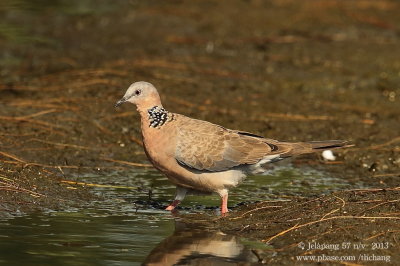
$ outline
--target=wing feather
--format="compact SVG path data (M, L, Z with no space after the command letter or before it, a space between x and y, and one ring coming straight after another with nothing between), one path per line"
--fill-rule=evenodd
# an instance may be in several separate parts
M280 146L278 141L266 139L250 133L230 130L208 122L194 119L179 115L178 122L178 130L177 143L175 153L176 160L181 164L198 170L217 171L223 171L239 165L254 164L258 162L268 155L279 154L288 150L288 147Z

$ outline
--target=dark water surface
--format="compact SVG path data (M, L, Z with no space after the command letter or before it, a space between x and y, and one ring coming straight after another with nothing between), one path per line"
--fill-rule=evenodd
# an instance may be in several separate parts
M255 253L267 250L268 246L261 243L228 235L214 229L201 227L195 224L185 224L180 221L180 216L186 213L202 212L213 216L218 215L219 196L215 195L211 196L188 196L177 214L172 214L163 209L173 197L175 188L161 175L154 171L147 172L141 171L132 173L115 173L107 175L94 175L80 176L79 179L89 183L108 185L111 187L95 187L92 192L99 196L99 200L87 203L82 206L61 211L50 211L0 221L0 263L6 265L133 265L143 263L165 265L180 263L186 264L205 263L217 264L221 263L236 264L242 262L256 263L258 259ZM240 187L232 191L229 206L234 206L239 203L260 200L277 199L277 191L288 194L302 194L310 192L318 193L344 187L339 181L315 170L297 169L286 166L279 168L268 174L250 178ZM148 190L140 191L134 189L139 186L152 187L152 195L150 200ZM132 187L132 189L117 188L120 187Z

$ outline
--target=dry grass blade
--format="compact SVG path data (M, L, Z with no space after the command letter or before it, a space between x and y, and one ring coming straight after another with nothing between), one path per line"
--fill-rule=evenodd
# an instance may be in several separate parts
M3 120L15 122L25 122L35 124L49 128L54 129L52 128L62 129L66 130L66 128L62 126L53 124L39 120L31 119L29 118L39 115L41 115L45 112L41 112L26 116L15 117L5 116L0 116L0 120ZM46 112L44 113L48 113L50 112Z
M135 163L127 161L120 160L116 160L109 158L100 158L102 159L106 161L107 161L123 164L132 166L141 167L152 167L152 165L151 164Z
M393 203L398 202L400 201L400 199L398 200L391 200L379 203L375 205L364 210L357 215L361 215L368 211L373 209L382 205Z
M5 120L26 120L30 118L40 116L46 114L52 113L58 111L55 109L52 109L48 110L42 111L28 115L22 116L10 117L12 116L0 116L0 119Z
M130 138L134 143L138 144L138 145L143 147L143 142L142 141L138 139L133 136L130 137Z
M383 217L379 216L375 217L359 216L334 216L332 217L324 218L314 221L309 222L302 224L297 224L265 240L262 240L262 242L268 243L274 239L287 233L294 230L311 225L331 220L340 219L389 219L400 220L400 217L392 217L394 216L387 217Z
M112 135L110 136L114 135L114 133L106 128L107 127L103 127L99 122L94 120L94 121L91 122L103 133L107 135Z
M364 238L365 241L367 241L380 236L384 235L388 233L391 233L400 232L400 230L388 230L390 231L381 232L373 235L367 238Z
M295 114L277 113L273 113L269 112L264 114L264 117L268 117L281 119L294 120L302 121L305 120L334 120L338 118L334 117L325 115L307 115ZM255 120L259 119L260 118L256 118ZM255 117L259 117L261 116L257 116ZM265 119L261 119L259 120L263 120Z
M84 182L80 182L68 180L62 180L59 182L64 183L74 185L88 186L93 187L112 188L125 189L138 189L138 187L124 186L107 185L101 184L88 183Z
M390 145L394 143L400 142L400 136L397 137L392 139L391 140L381 144L374 145L364 148L365 149L379 149L386 146Z
M58 146L64 147L68 147L78 149L93 150L97 150L94 148L88 147L79 145L71 144L60 143L48 141L43 140L34 138L30 139L26 142L33 141L39 142L43 143Z
M11 133L6 133L0 132L0 136L4 136L17 137L21 137L36 136L41 134L45 132L46 131L42 131L40 132L24 133L23 134Z
M335 195L333 195L334 197L338 199L342 202L342 206L339 208L333 210L329 212L324 215L323 215L321 219L325 219L328 216L340 210L341 209L343 209L346 204L345 200Z
M49 109L51 110L46 110L36 113L24 116L17 117L20 119L26 119L35 117L51 113L57 112L57 110L55 109Z
M275 205L271 205L269 206L265 206L256 208L251 210L244 213L240 216L228 219L231 220L235 220L240 219L247 215L252 213L253 212L258 211L263 209L274 208L280 208L283 206Z
M7 177L6 182L2 181L0 181L0 185L1 184L4 186L0 186L0 190L9 190L11 191L28 193L32 196L35 197L43 197L46 195L27 189L23 188L18 185L14 184L11 180L11 183ZM4 180L6 179L2 178L0 178Z
M0 154L4 156L12 159L17 161L21 163L26 163L26 161L12 154L1 151L0 150Z
M297 121L328 121L339 120L339 117L324 115L310 115L296 114L282 113L265 112L261 113L255 113L250 119L254 121L265 121L266 118L270 118L282 120ZM177 97L168 97L168 100L187 107L194 108L200 111L212 110L216 112L233 115L240 113L240 110L232 109L226 110L219 107L207 106L198 105L188 101L181 99ZM365 124L372 124L375 122L371 120L362 119L358 122Z
M129 117L135 114L137 112L129 111L127 112L119 113L111 115L109 115L103 118L103 120L111 120L115 118L122 117Z
M400 176L400 172L398 173L393 173L379 174L372 176L375 177L381 177L396 176Z
M347 191L353 192L353 191L357 193L357 192L360 193L376 192L381 191L389 191L387 190L392 191L390 190L395 191L400 190L400 187L396 187L392 188L379 188L363 189L355 189L349 190Z
M4 163L9 164L14 164L21 165L25 167L32 166L38 166L44 168L49 168L58 169L62 168L71 169L99 169L113 169L122 170L126 169L126 167L120 166L87 166L67 165L51 165L38 163L32 162L26 162L24 163L16 161L12 161L0 160Z

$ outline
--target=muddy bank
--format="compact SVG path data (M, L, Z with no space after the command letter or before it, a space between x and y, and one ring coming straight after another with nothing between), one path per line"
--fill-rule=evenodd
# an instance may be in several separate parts
M198 222L204 225L213 227L226 233L242 237L259 240L267 245L263 248L253 249L260 262L270 264L282 264L328 262L333 264L342 263L356 263L372 265L381 265L385 263L395 264L400 258L398 251L400 247L399 242L399 230L400 188L386 189L362 189L338 192L319 197L304 198L294 197L285 201L281 200L261 202L236 209L226 217L218 218L207 216L189 215L182 218L188 223Z
M36 211L57 210L63 209L67 206L77 206L87 201L97 198L86 189L81 187L78 189L74 187L63 184L61 178L42 168L36 167L12 167L2 166L0 169L0 218L4 218L23 215Z
M285 200L281 199L265 201L236 208L224 218L201 214L185 215L181 218L184 223L194 224L220 230L228 235L257 240L265 244L252 249L259 262L264 264L283 265L325 263L334 265L341 264L381 265L386 263L396 265L400 258L399 229L400 187L383 189L363 189L347 190L317 197L289 197Z

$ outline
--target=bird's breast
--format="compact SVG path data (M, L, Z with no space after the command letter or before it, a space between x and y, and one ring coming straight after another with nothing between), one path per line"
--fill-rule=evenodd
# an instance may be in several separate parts
M145 151L150 161L158 168L163 170L167 167L169 163L175 156L176 135L173 129L167 124L159 128L152 128L150 127L142 129L143 140L144 146Z

